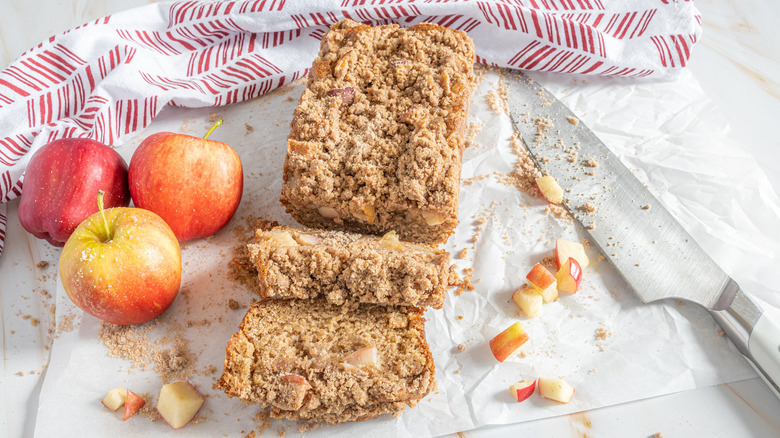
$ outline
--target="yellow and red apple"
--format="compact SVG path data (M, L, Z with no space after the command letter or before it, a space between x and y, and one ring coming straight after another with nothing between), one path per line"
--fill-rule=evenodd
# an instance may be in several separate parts
M102 192L98 197L99 211L85 219L73 232L63 248L60 260L60 275L65 291L73 302L84 311L100 319L114 324L127 325L147 322L162 314L173 302L179 290L181 279L181 256L179 243L168 225L156 214L144 209L120 207L102 210Z
M520 322L516 322L489 341L489 346L495 358L500 362L502 362L524 344L529 338L522 325Z
M584 246L580 243L561 239L557 239L554 254L558 268L560 269L569 258L572 257L576 259L582 269L586 268L589 264L589 259L585 251Z
M574 257L570 257L556 274L557 284L557 289L562 292L573 294L577 291L581 283L582 277L582 270L578 261Z
M546 268L538 262L529 272L526 277L533 290L537 293L541 295L544 303L549 303L558 300L558 292L556 282L556 277Z
M221 121L210 129L204 138L168 132L154 134L147 138L139 145L131 159L129 170L130 191L135 206L155 212L166 221L180 242L210 236L223 228L230 220L239 206L243 191L243 173L241 161L235 150L225 143L207 139Z
M521 402L527 399L534 393L536 386L536 380L527 381L523 380L510 386L509 390L513 397L519 402Z

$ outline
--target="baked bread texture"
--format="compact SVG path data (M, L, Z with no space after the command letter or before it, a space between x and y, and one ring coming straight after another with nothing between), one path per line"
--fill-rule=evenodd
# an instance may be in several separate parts
M322 300L262 299L252 305L227 346L224 371L217 385L230 396L268 409L273 418L332 423L364 420L386 413L394 413L414 405L435 388L433 360L425 338L423 312L420 308L363 304L347 311L345 307L332 305Z
M424 22L404 29L395 24L371 27L347 19L334 24L322 39L320 51L312 66L306 88L295 111L288 140L281 200L287 211L300 223L309 227L344 230L381 235L394 229L402 240L429 243L444 243L457 225L458 201L464 134L470 97L475 86L473 67L475 57L473 41L464 33Z
M257 269L261 296L308 299L323 297L330 303L341 305L352 305L356 303L369 303L441 308L449 286L458 284L459 280L447 252L432 245L403 242L392 231L381 237L336 231L329 231L297 227L277 226L273 223L266 223L257 229L254 240L248 247L250 260Z

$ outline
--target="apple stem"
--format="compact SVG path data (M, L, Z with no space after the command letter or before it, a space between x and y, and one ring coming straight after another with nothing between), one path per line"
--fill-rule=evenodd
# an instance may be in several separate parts
M106 233L106 242L112 239L111 233L108 224L105 214L103 201L104 193L102 190L99 190L97 196L97 200L99 211L101 215L105 229Z
M213 131L223 123L223 119L219 119L215 124L211 126L211 127L206 133L203 138L205 140L209 138Z

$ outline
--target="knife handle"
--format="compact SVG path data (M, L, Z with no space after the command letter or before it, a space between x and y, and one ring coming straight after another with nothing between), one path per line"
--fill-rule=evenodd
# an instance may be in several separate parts
M776 396L780 399L780 310L753 297L749 296L740 289L729 307L721 311L710 311L715 320L730 338L737 348L774 392Z

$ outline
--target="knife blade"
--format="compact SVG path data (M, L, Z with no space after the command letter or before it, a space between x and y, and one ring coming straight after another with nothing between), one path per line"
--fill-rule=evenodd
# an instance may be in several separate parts
M707 308L735 345L776 394L780 396L780 310L749 296L708 256L692 237L604 143L562 103L534 79L522 73L512 72L506 79L510 115L515 129L539 168L556 179L565 192L563 205L582 225L591 242L596 245L642 302L670 299L686 300Z

